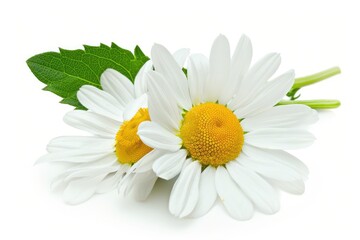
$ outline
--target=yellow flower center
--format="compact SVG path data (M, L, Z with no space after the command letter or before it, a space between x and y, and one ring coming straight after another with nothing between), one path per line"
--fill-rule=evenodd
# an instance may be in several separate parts
M123 123L116 135L115 142L115 149L117 157L119 162L123 164L132 164L136 162L141 159L141 158L153 149L143 143L137 134L139 124L144 121L150 120L149 112L147 108L141 108L137 112L132 119Z
M241 151L244 141L244 133L239 121L232 111L222 105L214 103L204 103L193 107L190 111L185 114L180 131L180 136L183 141L183 145L188 151L193 159L199 161L203 166L211 165L215 167L226 163L237 158Z

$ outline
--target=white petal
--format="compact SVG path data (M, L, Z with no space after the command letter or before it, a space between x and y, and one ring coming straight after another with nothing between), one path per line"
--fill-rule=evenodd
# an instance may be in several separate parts
M156 174L159 177L168 180L174 177L179 174L185 161L187 155L187 151L183 149L182 149L178 151L177 152L165 154L160 157L156 159L153 165L153 170Z
M303 194L305 190L305 186L304 181L300 180L299 181L287 182L279 181L272 179L268 179L269 182L274 186L280 188L280 189L289 193L299 195Z
M82 178L93 177L106 174L105 175L105 176L111 173L115 173L119 169L119 165L115 166L113 166L102 168L104 167L92 167L79 169L78 171L73 172L64 178L64 181L70 181L77 178Z
M121 167L119 170L114 173L108 174L98 185L96 191L96 193L105 193L111 191L115 189L119 183L124 173L124 172Z
M40 157L36 163L51 162L66 162L79 163L90 162L98 160L104 158L113 153L113 148L108 147L110 148L92 148L80 149L57 152L50 153Z
M135 96L138 97L148 92L148 83L147 85L148 78L146 73L152 70L153 70L153 62L149 59L142 67L139 71L135 78L134 84L135 90ZM185 63L186 59L189 54L190 50L185 48L184 49L180 49L176 51L173 55L174 58L180 67L183 67Z
M116 165L116 166L121 166L121 164L119 165L119 163L115 152L113 148L113 150L107 156L94 161L88 162L81 162L76 164L77 167L107 167Z
M136 173L134 179L134 183L132 187L131 192L134 197L137 201L144 201L149 195L150 194L157 179L156 175L151 171L147 171L149 172L140 173Z
M125 106L129 103L134 100L135 93L134 92L134 87L131 81L126 77L117 71L113 69L106 69L100 78L101 85L104 90L105 91L112 95L113 97L117 99L120 105L125 108Z
M250 132L244 135L245 137L245 143L258 147L270 149L286 149L284 150L304 148L309 146L313 143L315 139L313 135L309 132L303 129L283 128L268 128L266 129L261 129Z
M152 172L152 167L155 160L164 155L164 151L156 150L156 149L151 151L144 156L138 161L132 165L133 166L129 169L128 173L139 173L146 172L151 170Z
M170 213L177 217L181 218L186 216L190 214L194 208L198 200L199 194L199 183L201 171L201 166L198 161L194 161L184 169L175 183L170 195L169 206Z
M262 178L255 173L243 167L239 164L233 161L226 164L228 171L232 178L238 185L241 189L251 200L258 209L262 212L268 214L272 214L278 211L280 207L279 199L276 193L270 184L269 184Z
M289 105L279 106L273 107L261 113L257 114L252 117L245 118L241 123L242 127L246 132L262 128L294 128L305 127L316 122L318 119L318 115L316 111L305 105L297 104L293 105Z
M188 165L194 161L197 161L192 159L193 158L187 158L184 163L182 167L182 171L181 169L182 172Z
M300 177L300 179L307 179L309 171L305 164L298 159L294 156L284 151L280 150L261 149L245 144L243 145L242 151L251 158L251 159L260 163L268 164L270 163L274 164L274 167L278 165L282 165L290 169L289 172L295 171ZM269 177L271 176L266 176ZM272 177L275 178L277 177ZM298 179L293 179L296 180Z
M140 108L147 108L147 103L148 99L146 94L143 94L134 101L132 102L127 105L124 111L123 116L124 121L130 120L133 118Z
M215 175L216 169L213 167L209 166L201 173L200 177L199 190L199 199L195 207L193 212L191 213L191 217L199 217L205 215L211 208L214 204L217 198L217 194L215 184Z
M130 194L131 191L134 184L134 179L136 175L137 174L125 174L121 180L118 186L118 194L124 196L124 197Z
M64 191L63 196L64 201L68 204L74 205L77 204L81 203L89 199L95 192L98 185L106 175L101 175L91 178L86 178L75 180L70 182Z
M93 86L87 85L83 85L77 93L77 97L83 106L84 106L91 111L108 117L117 120L122 121L123 108L113 96L108 93L97 88Z
M100 136L114 139L117 132L122 123L118 121L109 118L92 112L80 110L76 110L67 113L64 117L64 122L71 126Z
M229 175L227 171L223 166L219 166L216 171L215 178L215 183L217 192L226 209L230 216L236 219L241 220L246 220L250 219L253 215L254 209L252 204L249 200L243 193Z
M171 131L178 130L180 123L182 118L180 109L173 96L173 92L172 88L168 85L168 81L160 74L156 72L149 72L149 83L148 81L149 88L148 97L149 112L151 120L160 124L167 129Z
M229 108L234 110L240 106L245 106L251 102L253 98L255 98L259 93L268 79L275 73L279 66L281 61L280 55L276 53L270 53L254 64L246 74L241 82L236 95L234 99L229 104Z
M246 35L242 35L238 43L235 51L231 60L231 65L230 70L229 81L228 85L224 86L219 102L224 104L228 103L231 98L236 94L244 77L248 70L251 62L252 56L252 47L250 39Z
M95 137L97 136L60 136L62 137L57 137L51 140L47 146L47 151L50 152L56 152L82 148L86 147L91 148L94 146L103 145L101 146L109 145L107 146L112 146L114 142L114 139Z
M53 190L54 190L60 186L65 186L68 184L65 182L64 183L64 178L69 174L70 174L68 169L67 171L63 172L55 177L56 178L53 178L50 185L50 189ZM66 185L64 185L65 183Z
M182 140L174 134L168 131L155 122L144 121L139 125L138 130L138 134L143 142L147 145L153 148L165 150L174 152L180 149L182 142Z
M108 157L107 157L95 162L100 162L96 165L86 163L70 164L73 165L54 178L51 184L51 189L54 189L61 185L65 186L71 181L75 179L86 178L92 178L100 175L104 175L105 174L110 175L117 171L117 169L121 168L122 166L117 163L116 164L103 164L103 160L106 161L110 158Z
M227 39L224 35L219 35L215 40L212 47L209 59L209 76L208 81L205 86L204 97L204 101L216 102L219 98L222 92L223 87L227 86L229 77L230 69L230 48L229 43Z
M205 83L208 82L209 68L209 60L204 55L200 54L194 54L189 57L188 76L188 81L190 93L193 105L197 105L203 101L203 94L205 86Z
M264 156L268 156L268 159L249 157L244 153L243 153L237 158L237 162L244 167L253 171L265 177L266 177L283 181L293 181L302 180L303 176L296 171L289 167L285 165L273 160L271 154L264 154Z
M183 49L180 49L173 53L173 57L177 63L181 68L183 67L186 61L186 60L190 53L190 49L186 48L181 48Z
M238 109L234 112L239 119L244 118L250 117L254 115L269 109L276 105L286 94L291 88L294 82L294 78L295 74L293 70L290 70L271 81L266 84L253 98L251 102L246 105L244 105Z
M140 69L135 78L134 82L134 86L135 94L136 98L137 98L146 93L147 93L148 89L147 81L148 81L147 73L151 70L153 69L153 64L151 60L148 60Z
M191 108L191 101L188 87L187 80L181 68L166 48L159 44L155 44L152 48L151 53L153 63L156 71L162 74L168 82L170 86L173 86L176 91L173 91L174 96L178 103L181 107L187 110Z
M115 154L113 154L92 162L80 163L76 163L70 164L71 166L64 171L59 175L54 178L51 184L51 189L54 189L59 186L63 184L67 185L69 181L71 181L77 175L81 174L86 177L87 176L96 177L97 175L109 173L112 174L112 171L117 171L115 170L124 167L118 164L117 159ZM92 174L82 174L86 172L86 171ZM110 166L111 170L107 170Z

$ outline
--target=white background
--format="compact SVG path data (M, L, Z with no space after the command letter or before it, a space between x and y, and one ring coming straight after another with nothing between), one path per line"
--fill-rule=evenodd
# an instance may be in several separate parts
M360 173L358 111L359 71L359 7L349 1L224 1L162 1L158 0L144 1L129 0L107 1L30 1L2 1L0 9L1 38L0 73L1 122L0 209L0 239L186 239L360 239L358 227ZM343 73L327 81L303 90L303 98L338 98L343 101L340 109L320 112L320 121L311 129L318 139L312 147L294 153L306 163L310 170L310 177L306 184L305 195L299 196L281 193L282 208L279 213L269 216L257 213L252 220L245 222L235 221L227 215L219 202L209 214L199 219L177 219L168 214L167 205L171 182L159 182L147 202L140 203L118 197L115 192L96 196L86 203L76 206L64 205L60 193L51 192L49 186L54 171L47 166L32 166L37 158L45 153L45 145L52 137L78 133L62 122L62 116L73 108L57 103L61 99L49 92L41 91L44 85L35 78L25 64L26 59L36 54L47 51L57 51L57 47L72 49L81 48L82 44L94 45L115 42L122 47L131 49L138 43L147 54L154 42L165 44L172 52L181 47L190 47L193 52L208 53L213 40L219 33L225 34L234 48L241 34L245 33L253 40L254 60L269 52L275 51L282 53L282 64L280 72L294 67L298 77L337 65L341 66Z

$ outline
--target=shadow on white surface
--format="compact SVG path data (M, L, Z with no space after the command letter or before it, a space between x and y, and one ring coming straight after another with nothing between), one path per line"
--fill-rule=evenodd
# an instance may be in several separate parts
M175 180L166 181L161 179L158 179L150 195L147 200L141 202L135 201L130 197L125 198L121 196L117 196L118 203L116 209L119 214L123 214L132 220L137 221L141 220L150 224L161 225L165 225L169 227L184 228L192 224L193 220L191 219L179 219L171 215L168 209L168 203L171 190Z

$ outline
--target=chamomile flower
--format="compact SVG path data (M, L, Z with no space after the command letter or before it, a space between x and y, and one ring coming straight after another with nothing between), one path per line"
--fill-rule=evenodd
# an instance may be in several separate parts
M69 164L68 168L53 181L53 187L65 185L63 196L65 203L76 204L86 201L95 193L103 193L117 188L122 178L133 165L139 165L139 171L128 175L126 183L119 189L124 195L131 194L138 200L144 200L151 191L157 178L151 168L141 168L146 162L155 160L159 155L150 147L144 144L137 134L138 127L141 122L150 120L147 104L147 85L145 75L152 67L150 59L140 70L135 79L134 85L122 74L112 69L107 69L101 76L100 82L103 90L86 84L80 88L77 94L80 103L88 109L87 111L79 110L71 111L65 115L64 121L71 126L89 132L93 136L68 136L58 137L49 142L47 148L48 154L40 158L37 162L64 162ZM188 54L188 49L183 49L176 52L174 56L182 66Z
M281 63L279 54L273 53L267 55L250 67L252 56L252 46L248 37L242 36L232 57L230 57L230 48L227 38L221 35L213 43L209 59L201 54L190 55L186 76L169 52L162 45L154 45L151 56L156 70L148 73L149 78L148 85L149 89L148 96L149 112L151 121L144 121L139 125L138 132L141 140L161 156L153 160L153 169L157 176L168 180L179 175L173 187L169 202L169 211L177 217L196 217L206 214L219 196L229 214L234 218L242 220L251 219L255 208L266 214L273 214L279 210L280 204L274 186L293 193L301 194L304 190L304 181L308 173L306 166L295 157L283 150L308 147L315 139L305 128L317 120L317 112L304 105L275 106L291 88L294 82L294 71L289 71L269 81Z

